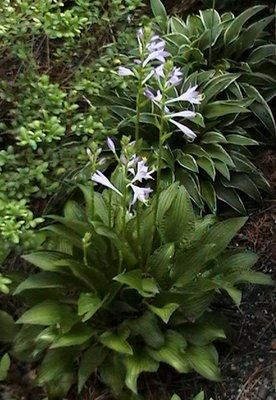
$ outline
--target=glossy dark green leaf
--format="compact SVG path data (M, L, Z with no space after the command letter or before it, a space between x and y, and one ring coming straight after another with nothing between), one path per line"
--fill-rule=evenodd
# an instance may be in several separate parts
M63 347L80 346L87 342L92 336L95 332L90 328L82 324L83 325L78 325L74 326L71 330L60 337L56 340L54 342L50 347L51 349L56 348Z
M68 258L68 254L63 253L59 252L43 250L41 250L25 255L21 256L27 261L43 270L48 271L60 271L61 267L56 264L56 263L65 258Z
M264 9L265 7L266 6L259 5L250 8L246 10L233 20L228 27L225 32L224 37L224 42L226 46L236 40L239 36L244 24L252 17L257 13Z
M105 299L101 300L96 294L89 292L91 293L82 293L79 298L78 303L78 315L83 317L82 318L83 323L84 322L88 320L101 308L104 303ZM109 295L107 294L106 298Z
M137 395L137 380L139 376L142 372L156 372L159 367L159 363L152 359L149 355L144 352L136 352L133 356L129 356L125 358L126 373L125 383L128 388Z
M217 257L220 253L224 251L229 244L233 238L245 223L248 219L245 217L238 217L236 218L232 218L218 223L211 227L209 231L205 235L201 241L202 245L215 244L215 246L212 250L212 254L213 258Z
M63 288L69 285L70 281L67 277L60 274L49 272L41 272L39 273L31 276L25 280L18 286L14 292L14 296L20 293L25 290L38 289L42 289L42 288L46 289L53 288ZM71 283L72 285L72 280Z
M167 15L166 10L161 0L150 0L151 8L154 15L160 27L163 31L163 33L166 33L167 27L167 19L168 19Z
M253 199L253 200L257 201L261 203L262 201L262 197L258 189L253 180L251 180L249 176L247 174L239 173L232 173L231 176L231 180L229 181L222 179L223 185L226 187L237 189L243 192Z
M196 172L198 172L198 168L197 163L194 157L188 154L182 154L184 153L177 155L176 159L181 166L189 170Z
M197 162L197 163L199 166L201 168L210 176L212 180L214 180L216 175L216 172L213 160L211 158L203 157L198 157Z
M119 353L128 354L133 354L133 351L129 343L122 336L115 334L111 332L104 332L99 338L102 344L107 347Z
M167 330L165 336L165 342L162 348L158 350L148 348L148 352L153 359L159 362L163 362L173 367L177 371L181 373L186 373L190 371L189 365L185 356L185 350L187 346L187 342L184 336L177 332L173 330Z
M221 185L217 184L215 187L216 193L218 199L224 202L239 213L243 215L247 214L246 213L246 210L242 201L240 197L234 189L227 188Z
M2 310L0 310L0 342L12 342L18 332L19 328L16 325L11 315L10 315L6 312Z
M202 181L201 184L201 194L204 200L208 206L210 210L213 214L216 214L217 209L216 194L215 190L211 182L207 181Z
M106 350L101 346L97 345L93 345L81 356L81 360L79 365L78 374L78 392L80 393L85 383L90 376L102 363L106 356L108 351Z
M61 324L62 328L66 330L70 328L77 321L77 317L72 313L69 307L60 303L56 301L51 300L47 300L43 302L38 304L26 311L16 322L18 324L46 325L44 326L50 325Z
M193 369L201 375L208 379L212 381L221 381L221 376L220 371L218 365L218 359L216 350L213 345L201 346L195 346L189 345L186 351L186 355L190 365Z
M257 64L262 63L266 60L264 59L271 57L276 56L276 45L274 44L264 44L266 45L259 46L254 49L250 54L247 59L247 62L250 64Z

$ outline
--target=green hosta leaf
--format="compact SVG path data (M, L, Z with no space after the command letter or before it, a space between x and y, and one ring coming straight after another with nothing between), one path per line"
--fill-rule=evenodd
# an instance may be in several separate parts
M259 5L246 10L233 20L228 27L225 32L224 37L224 42L225 46L229 45L231 43L236 40L239 36L243 26L247 21L257 13L264 9L267 6L263 6Z
M223 29L222 25L217 25L210 29L205 30L198 39L193 42L192 41L192 46L199 47L200 51L204 51L210 47L213 47L216 43Z
M83 316L82 321L84 322L90 319L102 306L108 296L108 294L102 301L96 294L92 293L82 293L79 298L78 303L78 314L79 316Z
M197 275L204 267L209 260L209 255L212 254L212 249L215 247L215 243L209 242L208 244L200 245L201 246L185 250L180 250L177 254L171 272L171 277L176 287L183 287L189 284Z
M64 372L61 376L57 376L53 379L47 383L44 384L45 390L47 394L47 398L50 399L63 399L67 394L71 386L74 384L75 380L75 376L73 372Z
M161 1L162 0L151 0L150 2L152 11L157 20L158 23L164 34L165 32L166 34L167 26L167 19L168 19L165 7L164 6Z
M268 193L271 193L271 187L269 183L264 177L262 174L263 173L258 173L249 174L250 177L258 187Z
M185 187L189 194L192 200L200 209L204 209L204 205L200 194L200 189L198 177L194 174L192 174L188 172L178 168L177 170L176 168L176 179L179 180L181 184Z
M190 45L191 42L188 36L185 35L180 33L171 33L166 35L166 40L170 43L172 43L177 46L177 48L181 47L185 45Z
M203 105L207 104L215 97L221 92L225 91L231 84L237 80L240 75L241 74L233 74L227 73L223 75L219 75L214 77L205 84L202 88L202 90L204 94L204 98L201 103L201 105Z
M195 346L188 346L186 350L186 356L189 363L192 368L201 375L206 378L213 381L221 381L221 376L220 371L218 365L217 354L216 349L211 344L207 346L201 346L203 347Z
M219 132L213 131L209 131L211 132L204 133L200 139L201 141L201 143L209 144L226 143L227 143L227 141L224 135Z
M214 9L209 9L205 10L200 10L199 13L201 19L205 28L207 29L211 29L215 26L221 23L221 19L219 13Z
M61 304L56 301L51 300L47 300L43 302L36 305L30 309L25 312L16 322L18 324L46 325L44 326L51 325L60 324L63 330L70 329L74 324L77 320L77 317L71 312L69 307Z
M66 202L64 209L64 217L70 220L74 220L86 222L87 220L86 214L84 208L77 202L73 200L70 200Z
M242 201L240 197L234 189L227 188L222 186L223 185L216 185L215 187L217 198L222 201L229 205L232 208L241 214L246 214L246 210Z
M93 209L93 196L97 194L98 193L94 193L93 188L92 182L85 185L83 185L79 184L78 186L80 189L83 195L85 200L85 204L86 216L88 219L91 218ZM100 196L101 198L103 197L101 196Z
M125 376L126 375L125 366L122 362L120 355L111 353L104 359L103 363L99 366L98 370L101 378L105 384L111 388L113 393L117 396L121 394L121 392L124 386Z
M243 31L238 40L236 48L237 56L239 56L245 51L252 47L255 43L255 42L263 33L264 28L270 24L275 18L275 15L272 15L265 18L259 20L251 25L246 29Z
M184 153L177 155L176 159L181 166L189 170L196 172L198 172L198 168L197 163L193 156L192 156L188 154L182 154Z
M163 212L161 195L160 196L157 214L157 218L158 228L163 241L168 242L180 242L182 241L189 242L194 232L194 215L192 205L188 193L183 186L178 187L174 185L175 189L170 207L167 212Z
M234 272L226 276L227 281L228 281L234 284L245 283L249 283L263 285L274 285L274 281L272 280L270 276L264 274L264 273L252 271L241 271L237 272Z
M239 105L237 101L225 100L223 101L217 101L209 103L204 107L204 111L201 113L203 114L205 118L210 119L218 119L217 118L225 116L229 114L235 114L246 113L251 112L243 105Z
M192 400L204 400L204 392L202 391L196 395Z
M9 314L4 311L0 310L0 342L9 342L13 341L15 337L19 330L15 323L13 319Z
M41 231L47 231L47 235L50 237L54 237L55 241L62 240L66 240L70 243L72 247L75 247L81 249L83 248L82 236L84 235L87 230L84 223L80 222L75 224L76 230L81 231L81 235L78 231L78 234L69 228L74 225L74 221L70 220L70 221L62 217L56 216L52 217L59 221L63 224L57 224L49 225L41 229Z
M216 194L215 190L213 186L210 182L206 181L202 181L201 184L201 194L204 200L208 206L210 210L213 214L216 214L217 209Z
M140 270L133 270L131 271L122 273L113 278L114 280L126 285L131 288L135 289L139 292L141 296L146 297L151 297L158 293L159 291L158 287L154 279L150 278L142 278L142 271Z
M189 14L187 17L186 22L186 26L189 33L189 36L198 36L198 34L203 32L205 28L204 27L202 19L197 15Z
M167 324L172 314L176 311L179 306L178 304L174 303L169 303L162 307L163 308L152 306L154 305L148 305L148 307L150 310L151 311L158 316L163 320L163 322Z
M51 348L65 347L74 346L79 346L85 343L91 338L94 333L94 331L90 328L84 325L78 325L76 326L75 326L68 332L56 340L50 347Z
M201 157L208 157L208 153L199 145L195 144L186 144L183 148L183 152L187 154L192 154Z
M38 251L25 255L22 256L24 259L39 268L46 271L58 271L58 273L61 269L61 267L56 263L65 258L68 258L68 254L52 251L48 251L40 250L42 251Z
M3 355L0 360L0 381L2 381L6 379L8 374L8 371L10 367L11 361L8 353L7 353Z
M96 216L98 216L103 223L108 226L109 214L107 205L102 194L100 193L95 192L93 193L94 199L93 197L94 205L94 212ZM90 214L88 214L88 218L91 218L92 213L92 209L90 212ZM87 205L87 201L86 199L86 203Z
M143 372L156 372L159 367L159 363L152 359L149 355L142 351L131 356L125 358L126 374L125 384L131 391L137 394L137 380L139 375Z
M231 180L229 181L222 179L222 182L225 187L229 187L231 188L238 189L246 194L254 200L260 202L261 204L262 200L262 197L258 189L253 180L251 180L249 176L246 174L240 173L236 173L236 174L232 173L231 176Z
M276 135L276 125L274 117L272 112L268 104L257 89L254 87L250 85L243 83L243 87L248 96L251 96L251 98L256 98L255 102L252 103L250 107L253 112L257 117L263 124L271 134Z
M174 33L179 33L185 35L187 35L188 32L184 22L180 19L174 16L170 18L170 22L171 32Z
M86 284L86 286L94 291L105 294L109 287L109 282L103 272L97 269L90 266L86 267L83 263L76 261L73 259L65 259L60 261L60 265L69 267L73 275Z
M45 384L56 379L57 377L61 378L64 374L72 372L73 367L73 363L77 353L77 349L71 348L69 352L67 348L59 348L57 349L53 349L49 350L44 358L40 367L38 371L38 375L37 377L39 384Z
M160 348L164 343L164 338L163 334L160 329L156 316L147 310L142 316L136 319L131 320L127 321L127 325L134 335L141 335L143 338L146 344L154 348Z
M231 134L226 136L228 144L232 144L242 146L246 146L256 145L260 144L256 141L252 139L245 136L238 135L234 134Z
M25 290L38 289L42 289L42 288L46 289L53 288L63 288L67 286L70 280L66 279L66 276L63 276L60 274L49 272L41 272L39 273L31 276L25 280L18 286L14 292L14 296L20 293Z
M128 354L132 355L133 351L131 347L127 341L121 336L114 334L110 332L104 332L99 338L102 344L107 347L119 353Z
M211 158L203 157L199 157L197 160L197 164L210 176L212 180L214 180L216 175L216 173L213 160Z
M217 159L222 162L231 167L233 167L235 166L231 157L230 156L221 145L217 144L207 144L209 145L204 145L204 149L208 155L208 157L210 157L214 159Z
M85 383L92 373L101 365L104 360L106 356L108 351L101 346L95 345L93 345L82 355L78 371L78 393L80 393Z
M238 289L234 287L229 284L225 283L222 287L228 294L231 298L237 307L239 307L242 299L242 294L241 290Z
M158 283L162 283L163 279L162 279L164 276L167 281L167 276L169 268L173 258L175 250L175 244L173 243L167 243L155 250L154 252L149 258L148 262L149 266L149 270L152 276L156 279ZM166 280L165 285L167 282Z
M227 180L230 180L230 174L229 169L227 165L221 161L217 160L213 160L215 165L216 170L222 174Z
M233 169L237 172L246 172L251 173L255 171L257 169L256 168L249 160L244 154L231 150L231 152L230 153L235 165Z
M181 398L176 394L174 394L171 398L170 400L181 400Z
M276 45L274 44L268 44L260 46L259 46L253 50L247 59L247 63L255 65L256 64L262 63L266 61L266 58L275 57L276 55Z
M206 313L204 316L194 323L187 324L180 328L180 330L183 335L188 341L190 343L194 345L200 346L204 346L209 344L218 339L226 339L225 333L221 326L221 321L217 322L215 313Z
M218 262L219 266L218 267L218 273L225 272L230 272L246 270L250 269L258 260L258 255L252 252L247 251L245 252L241 252L234 254L230 253L230 255L228 252L220 257L219 256Z
M165 343L163 347L159 350L155 350L148 348L147 350L152 358L159 362L163 362L173 367L177 371L181 373L186 373L190 372L190 367L189 369L188 361L185 354L185 350L187 346L187 343L184 337L179 333L175 331L171 330L167 330L165 336Z
M245 223L248 219L245 217L239 217L237 218L232 218L218 223L211 227L209 231L203 236L201 243L202 245L206 245L215 244L215 246L212 250L212 255L215 259L220 253L224 251L229 244L233 238Z

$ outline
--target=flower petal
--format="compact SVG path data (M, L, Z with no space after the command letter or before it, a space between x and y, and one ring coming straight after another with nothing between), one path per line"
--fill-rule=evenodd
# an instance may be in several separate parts
M168 104L173 103L179 101L186 101L191 103L192 104L199 104L201 103L202 97L197 90L196 90L198 86L196 85L192 87L191 87L186 91L178 97L169 100L165 103Z
M134 76L134 74L130 69L123 66L119 66L118 70L118 74L121 76Z
M101 171L97 170L91 177L93 182L101 184L106 187L111 189L117 193L121 196L123 196L121 192L109 181Z
M192 111L187 110L183 110L185 111L182 111L170 114L166 117L170 118L179 117L190 118L194 118L196 115L196 113Z
M186 126L178 122L171 119L170 122L174 124L180 130L184 133L184 137L185 136L192 141L196 138L197 135L189 128Z

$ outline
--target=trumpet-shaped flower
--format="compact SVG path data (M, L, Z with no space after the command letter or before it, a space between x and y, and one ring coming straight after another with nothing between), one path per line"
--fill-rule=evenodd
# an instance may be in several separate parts
M143 203L146 203L149 197L149 195L153 190L150 188L145 188L139 187L131 183L129 185L131 188L133 192L133 198L130 204L130 205L134 205L138 199L140 201Z
M161 108L161 106L162 94L160 90L157 90L157 94L155 96L154 94L151 90L147 88L144 92L145 96L147 97L155 104L160 108ZM169 113L169 109L166 105L165 107L165 112L168 113Z
M121 196L123 196L121 192L111 183L101 171L97 170L92 176L92 180L93 182L101 184L106 187L111 189Z
M169 119L177 117L192 118L194 118L196 115L197 114L193 111L187 110L183 110L185 111L182 111L174 113L169 114L165 117Z
M121 76L134 76L134 73L131 71L132 70L123 66L119 66L118 70L118 74Z
M107 140L107 145L110 150L115 154L116 153L115 146L115 145L111 138L108 137Z
M184 125L172 119L170 119L170 122L176 126L177 126L177 128L183 132L184 136L188 139L192 141L196 138L196 135L191 129Z
M131 183L133 183L138 182L136 181L142 182L142 180L155 179L151 176L153 172L154 174L154 170L148 171L149 169L147 165L146 164L146 160L143 159L143 160L137 162L136 168L136 172L134 168L130 168L129 171L133 176L134 174L133 180L132 178Z
M170 75L170 77L166 83L166 86L175 86L179 84L181 82L183 75L181 71L180 67L174 67Z
M167 100L165 104L169 104L180 101L186 101L192 104L200 104L202 97L196 89L197 89L197 85L191 87L182 94L179 96L175 98Z

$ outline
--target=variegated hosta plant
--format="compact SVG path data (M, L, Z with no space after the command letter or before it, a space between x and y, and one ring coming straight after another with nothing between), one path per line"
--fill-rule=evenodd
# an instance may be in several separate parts
M256 5L246 10L236 17L231 11L220 15L215 9L201 10L198 15L189 15L185 21L175 17L168 18L160 0L152 0L153 10L158 17L160 27L168 44L168 49L179 64L187 68L187 64L190 73L195 73L192 79L197 79L197 73L206 72L199 79L203 85L202 89L207 87L209 93L207 101L213 100L207 107L213 108L220 104L221 108L226 107L228 102L234 101L237 105L243 106L243 96L253 100L247 104L251 114L243 114L239 124L250 133L254 132L264 140L275 140L276 132L275 119L268 103L276 97L276 43L266 30L268 26L272 27L275 20L275 14L267 15L267 5ZM227 79L227 74L234 74L232 82ZM218 94L221 103L213 104ZM235 121L229 122L227 126L232 126ZM211 89L214 84L213 92Z
M226 340L226 325L223 317L217 314L212 304L215 296L227 293L238 306L241 299L240 284L244 282L270 283L270 278L251 269L257 258L255 254L227 248L233 237L245 222L246 218L235 218L221 222L213 216L196 218L187 191L177 182L162 190L157 182L156 194L152 195L149 183L154 183L154 171L147 166L146 160L128 152L128 148L133 149L133 144L126 145L121 156L117 156L113 141L109 140L109 145L119 164L109 179L92 165L92 181L105 189L97 193L93 184L80 187L82 195L68 201L65 206L63 216L50 216L55 221L44 228L45 243L42 249L24 256L25 260L37 267L36 273L30 276L17 287L14 294L21 295L29 307L16 322L20 329L13 342L13 356L39 363L37 379L47 390L49 399L62 398L75 383L80 393L91 375L96 372L102 381L109 385L116 398L135 398L139 390L138 378L141 373L155 373L163 362L183 374L194 371L211 380L219 380L221 376L218 364L218 354L213 343L215 339Z
M251 161L252 156L247 147L258 146L258 142L251 137L251 128L248 124L253 118L253 102L256 106L255 98L252 94L252 87L247 83L241 83L242 71L225 70L221 67L205 69L206 65L198 63L199 70L194 72L194 61L184 59L179 55L183 49L171 41L179 34L174 33L166 35L167 45L163 39L146 29L138 31L138 50L134 54L131 61L119 67L118 72L125 80L127 89L118 91L117 98L111 95L101 99L101 104L107 105L110 112L109 118L117 125L119 135L132 134L136 139L143 138L145 150L152 154L162 153L162 167L163 175L172 182L176 179L180 181L188 191L194 203L200 211L217 213L217 200L222 201L241 214L246 213L241 194L246 195L258 202L262 201L261 190L269 192L269 185L261 173ZM273 119L270 109L261 105L260 113L264 116L264 111ZM165 139L161 144L159 138L160 132Z

